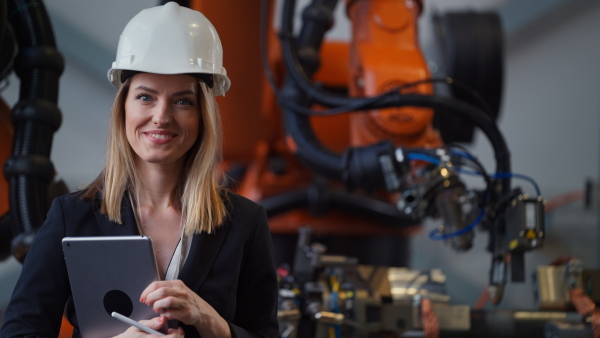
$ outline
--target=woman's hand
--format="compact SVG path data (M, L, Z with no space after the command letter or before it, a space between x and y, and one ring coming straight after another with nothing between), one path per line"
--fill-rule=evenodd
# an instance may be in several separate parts
M139 301L153 307L154 312L160 312L165 318L179 320L185 324L194 326L203 337L230 337L231 334L228 323L210 305L191 290L180 280L173 280L169 281L159 281L151 283L143 292Z
M137 328L132 326L123 333L114 338L140 337L168 337L177 338L184 337L184 332L182 328L174 329L168 329L168 336L158 336L150 334ZM147 320L140 320L139 323L144 325L152 329L156 330L160 329L166 324L167 320L164 316L160 316Z

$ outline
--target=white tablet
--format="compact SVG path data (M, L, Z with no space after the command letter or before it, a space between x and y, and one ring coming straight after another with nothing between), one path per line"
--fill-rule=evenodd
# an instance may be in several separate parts
M112 312L117 312L134 320L149 319L157 316L149 306L139 302L142 291L153 281L159 280L158 270L151 239L146 236L99 236L97 237L66 237L62 240L62 244L80 331L83 337L112 337L125 331L130 326L110 316Z

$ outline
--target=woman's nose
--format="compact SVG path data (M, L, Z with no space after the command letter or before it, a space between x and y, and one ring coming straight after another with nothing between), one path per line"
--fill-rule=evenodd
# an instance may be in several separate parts
M165 103L162 103L155 106L155 110L153 116L153 123L160 126L167 125L170 123L172 118L170 109L169 105Z

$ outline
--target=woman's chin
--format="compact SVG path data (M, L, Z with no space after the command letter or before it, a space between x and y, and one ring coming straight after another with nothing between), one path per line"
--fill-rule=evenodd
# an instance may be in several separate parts
M161 165L168 166L176 165L183 161L183 157L177 158L161 156L148 156L144 157L139 157L139 159L138 163L143 164Z

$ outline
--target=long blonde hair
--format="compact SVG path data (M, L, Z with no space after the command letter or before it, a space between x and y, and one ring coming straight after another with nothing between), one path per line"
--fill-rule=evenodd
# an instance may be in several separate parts
M227 211L224 203L225 193L219 182L220 171L218 164L222 157L222 134L220 116L216 102L209 87L202 81L198 81L199 87L198 96L200 119L199 137L186 155L185 163L175 188L171 194L171 203L181 210L186 235L203 232L211 233L224 222ZM135 166L134 153L127 140L125 128L125 101L127 97L131 80L129 78L118 90L111 110L106 155L106 166L97 178L89 185L81 198L94 199L101 195L101 212L111 220L121 224L121 203L127 191L137 197L140 180Z

